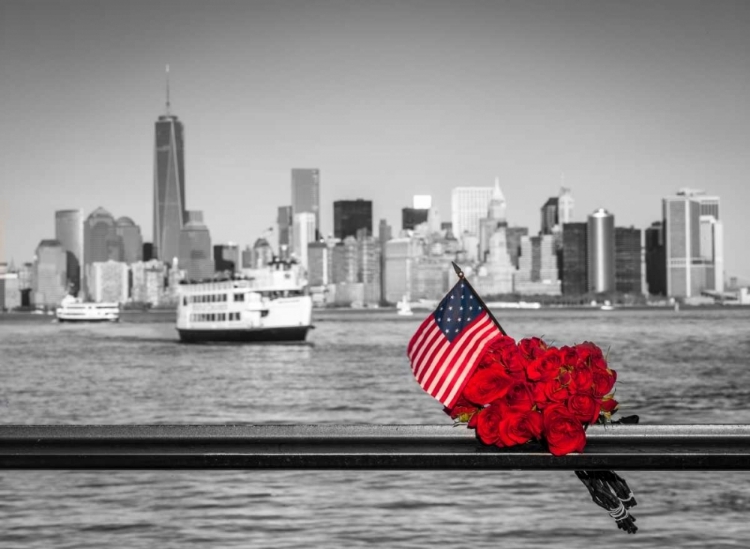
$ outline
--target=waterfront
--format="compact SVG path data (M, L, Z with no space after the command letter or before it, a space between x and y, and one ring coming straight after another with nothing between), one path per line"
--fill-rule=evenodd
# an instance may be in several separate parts
M268 547L384 545L401 547L470 546L564 547L603 544L618 546L745 547L750 531L745 519L750 507L749 473L665 473L637 472L624 475L636 492L639 533L633 538L620 533L571 472L510 473L363 471L146 471L130 472L4 471L0 485L0 518L7 547L100 547L105 544L133 547L263 546ZM128 314L119 325L59 325L40 315L18 316L0 321L0 405L4 423L48 424L207 423L352 423L445 424L451 421L412 379L405 355L406 342L424 315L398 319L393 311L334 311L319 315L307 345L181 345L167 314ZM643 423L750 423L749 395L750 309L698 309L682 312L630 310L609 312L578 310L498 311L505 329L514 337L541 335L558 345L590 339L609 351L610 365L618 371L618 396L626 414L639 413Z

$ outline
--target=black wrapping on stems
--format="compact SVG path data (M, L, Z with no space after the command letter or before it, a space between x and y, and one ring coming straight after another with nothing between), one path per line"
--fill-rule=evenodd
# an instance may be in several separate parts
M575 471L576 475L588 489L594 502L609 512L610 516L615 520L618 527L628 533L636 533L638 529L634 524L636 520L628 511L638 503L625 480L613 471ZM637 424L639 420L638 416L628 416L612 423Z

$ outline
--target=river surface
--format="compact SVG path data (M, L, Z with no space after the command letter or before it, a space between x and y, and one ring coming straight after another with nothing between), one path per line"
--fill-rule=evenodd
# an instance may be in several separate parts
M640 504L633 510L640 530L634 537L621 533L571 472L371 471L1 471L0 476L0 546L4 548L201 547L602 547L748 547L750 541L750 473L694 472L669 473L633 472L624 473ZM451 424L440 404L424 393L412 378L404 348L426 312L405 319L390 311L320 313L307 345L181 345L167 314L127 314L119 324L95 325L54 324L48 316L0 315L0 417L5 424L362 424ZM750 423L750 309L706 310L618 310L611 312L576 310L496 311L509 334L517 338L536 335L559 345L591 340L609 352L609 365L618 371L617 396L624 414L639 414L642 423Z

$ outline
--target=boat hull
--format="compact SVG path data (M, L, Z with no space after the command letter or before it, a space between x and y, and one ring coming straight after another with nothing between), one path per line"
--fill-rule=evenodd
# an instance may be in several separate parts
M57 321L61 323L65 322L70 323L94 323L115 322L119 322L119 318L66 318L57 316Z
M214 342L234 342L253 343L276 342L297 342L304 341L310 326L299 326L295 327L279 327L259 329L191 329L177 328L181 342L189 343Z

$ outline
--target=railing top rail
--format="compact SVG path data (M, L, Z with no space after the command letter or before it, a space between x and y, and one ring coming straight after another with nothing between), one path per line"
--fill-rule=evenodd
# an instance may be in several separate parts
M476 440L475 433L464 426L434 425L0 425L0 469L203 469L220 468L243 469L527 469L714 470L750 470L750 425L596 425L589 428L585 453L553 457L537 442L509 449L484 446Z
M0 444L9 440L95 440L116 439L124 441L151 440L169 441L194 440L224 440L231 439L248 441L273 440L284 442L315 440L363 441L372 439L397 441L404 440L446 439L452 441L466 440L475 441L475 432L462 425L421 425L321 424L213 425L209 424L193 425L130 425L0 425ZM609 442L637 443L642 442L685 442L699 439L734 440L750 440L750 425L734 424L629 425L614 424L608 425L597 424L589 427L587 433L588 443Z

